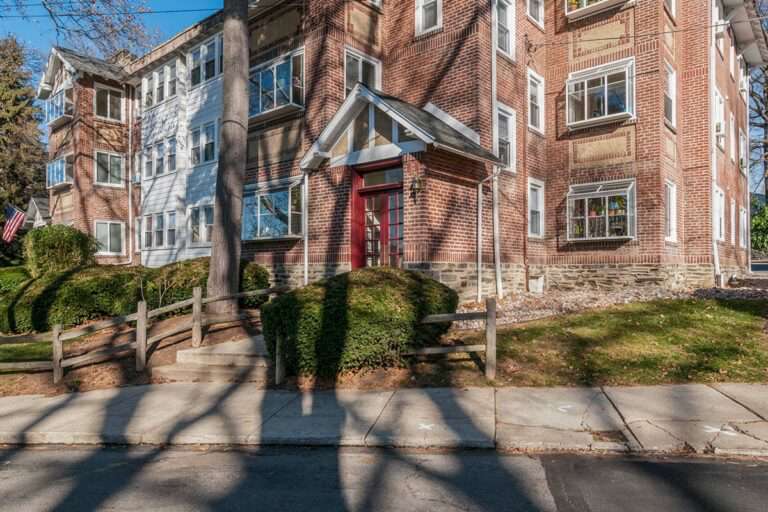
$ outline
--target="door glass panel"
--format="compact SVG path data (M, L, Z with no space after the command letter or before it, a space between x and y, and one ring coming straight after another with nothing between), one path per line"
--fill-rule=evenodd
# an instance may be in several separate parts
M397 184L403 182L403 172L401 168L390 169L366 173L363 177L363 186L368 187L387 184Z
M372 267L381 265L381 242L382 206L385 195L377 194L379 195L370 196L365 198L365 254L366 266Z
M403 257L403 191L397 191L388 193L389 208L388 265L393 267L397 267L401 266Z

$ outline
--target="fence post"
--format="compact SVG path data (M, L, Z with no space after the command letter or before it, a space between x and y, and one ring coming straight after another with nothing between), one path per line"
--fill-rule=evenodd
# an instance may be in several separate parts
M61 333L62 327L60 323L53 326L52 336L53 334L52 343L52 350L53 382L54 384L58 384L63 378L63 347L61 337Z
M136 340L136 370L139 372L143 372L146 366L147 354L147 306L145 301L138 302L137 315Z
M487 379L491 380L495 380L496 374L496 361L497 357L496 338L496 298L487 298L486 303L486 355L485 374Z
M193 323L192 330L192 347L199 347L202 343L202 291L201 287L195 287L193 290L193 302L192 319Z
M276 340L275 355L275 384L278 385L282 384L285 376L285 367L284 360L283 351L281 347L281 338L279 334Z

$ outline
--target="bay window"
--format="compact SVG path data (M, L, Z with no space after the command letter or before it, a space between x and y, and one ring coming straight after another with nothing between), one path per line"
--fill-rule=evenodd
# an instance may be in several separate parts
M590 240L631 239L635 237L635 180L623 180L600 183L571 185L568 196L567 225L568 232L567 236L570 241Z
M302 232L303 198L302 188L303 180L299 179L288 183L279 183L259 189L245 191L243 209L243 225L242 240L253 240L283 238L301 236Z
M629 118L634 115L634 59L630 58L603 66L582 71L571 74L567 82L567 96L568 126L572 128Z
M97 254L106 255L119 255L123 254L123 237L124 227L123 223L114 221L95 221L95 231L98 250Z
M380 63L371 58L350 50L346 50L345 57L345 86L346 96L350 93L357 83L361 83L370 88L380 88Z
M286 56L282 57L265 66L254 68L250 74L249 107L249 116L253 117L287 106L303 107L305 87L304 78L304 58L303 49Z
M53 125L62 119L71 117L74 113L74 90L70 86L52 95L44 104L45 124Z
M74 155L68 155L50 162L46 166L46 184L47 188L51 188L65 184L70 184L73 182L74 170Z
M416 0L416 35L421 35L439 29L442 25L442 8L443 0Z

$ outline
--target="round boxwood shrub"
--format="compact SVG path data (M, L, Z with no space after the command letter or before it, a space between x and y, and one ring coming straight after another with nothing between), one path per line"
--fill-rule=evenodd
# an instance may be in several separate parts
M90 265L94 262L94 257L97 250L97 242L93 237L72 227L63 225L51 225L31 230L24 236L24 253L27 270L34 277L38 277L48 273L53 273Z
M283 295L263 306L262 311L263 330L268 349L274 357L276 342L280 340L288 372L324 376L333 376L343 371L390 366L399 363L402 352L409 347L418 347L435 341L448 329L448 324L420 325L420 319L429 314L454 313L458 302L457 294L446 286L419 273L389 268L367 268L336 276Z

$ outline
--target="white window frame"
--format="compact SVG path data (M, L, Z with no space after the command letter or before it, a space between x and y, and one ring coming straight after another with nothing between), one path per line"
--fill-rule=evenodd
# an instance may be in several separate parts
M178 229L177 225L178 213L174 210L164 212L165 218L165 241L165 248L175 248L178 241ZM174 235L174 240L173 244L169 243L171 231ZM171 226L170 219L173 216L173 226Z
M148 214L144 215L144 219L142 223L142 229L145 231L142 231L142 240L144 244L140 246L142 251L148 251L154 249L154 214ZM146 243L149 242L149 245Z
M627 3L632 0L601 0L588 5L583 6L573 10L570 10L569 0L564 0L566 17L570 21L580 20L581 19L599 13L617 6L621 4Z
M188 80L190 89L195 89L208 82L217 78L221 75L221 64L220 60L223 58L222 53L222 41L221 36L217 34L191 49L187 54L187 66ZM214 59L214 74L210 77L205 76L205 66L207 59L208 47L212 41L215 43L215 49L216 55ZM193 84L192 80L193 62L193 54L199 50L200 52L200 80L197 84Z
M676 17L677 0L664 0L664 5L668 13L674 18Z
M665 105L664 115L665 119L673 128L676 127L677 115L677 74L675 69L669 62L665 62L666 79L667 81L664 93L667 99L668 98L671 105L670 110L671 119L667 117L666 104Z
M567 241L572 242L578 242L635 240L637 236L637 202L636 183L634 179L616 180L588 183L582 183L570 186L566 201ZM601 197L606 199L610 196L619 196L626 195L627 223L627 236L619 236L589 237L589 222L588 199ZM585 237L575 237L572 232L572 215L571 202L573 200L586 200L584 223ZM590 186L596 190L589 192L579 192L577 188L589 188ZM606 206L606 234L609 228L608 217L608 209ZM622 187L622 190L614 187Z
M347 91L347 76L348 72L347 57L351 56L358 59L358 72L360 77L362 77L362 73L363 61L373 65L375 75L373 88L381 90L382 86L382 66L381 61L375 58L358 51L350 47L346 47L344 57L344 83L345 97L349 94Z
M125 98L122 90L118 88L99 83L94 83L93 104L93 114L95 118L101 120L113 123L124 123L125 115L125 111L124 104ZM120 96L120 119L111 118L111 102L108 95L107 108L107 116L98 115L97 99L99 90L105 90L111 93L116 91Z
M528 234L529 238L535 238L540 239L545 237L546 228L545 227L545 183L542 181L535 178L529 177L528 182L527 196L528 202L527 214ZM539 197L539 206L538 210L539 216L539 233L532 232L531 218L532 190L536 190Z
M714 43L723 59L724 57L724 44L726 24L724 18L724 8L721 2L719 0L713 3L712 24L714 37L713 38Z
M729 49L729 70L731 79L735 81L736 59L735 41L731 37L731 43Z
M142 156L143 160L142 164L142 175L144 179L150 179L155 176L154 161L154 143L149 145L145 146ZM147 173L148 168L151 172ZM148 163L149 167L147 167Z
M69 152L49 161L46 165L46 189L54 189L66 185L74 184L75 164L74 152ZM50 167L58 162L62 162L64 173L64 180L62 181L51 184L50 175ZM72 158L72 164L71 173L68 172L67 165L68 167L67 160Z
M736 200L731 197L730 207L731 205L730 212L730 228L731 234L730 232L731 245L736 246L736 229L737 217L736 219L737 209Z
M125 176L126 171L125 166L126 159L124 154L96 149L93 154L93 182L95 186L117 188L124 188L126 179ZM121 175L119 184L111 183L105 183L98 181L98 154L105 154L109 156L110 168L111 172L111 157L116 156L121 159Z
M259 64L250 68L249 73L248 106L249 114L249 118L256 118L276 112L291 107L301 109L305 109L306 93L306 60L304 47L296 50L283 54L276 58ZM293 97L294 91L293 82L290 87L290 100L286 105L276 105L276 92L273 98L273 105L271 109L265 111L260 109L255 113L251 113L251 100L254 82L253 78L254 74L258 73L259 77L258 81L259 87L258 93L259 97L259 108L261 105L261 73L266 70L271 70L273 78L273 91L277 91L277 67L287 61L289 63L291 80L293 80L294 61L297 57L301 57L301 63L302 91L300 101Z
M188 238L190 247L210 247L212 243L213 231L213 227L211 230L211 240L205 240L206 227L209 225L205 222L205 210L210 207L212 211L212 215L215 215L214 204L210 203L202 203L189 206L187 212L187 227L189 235ZM194 241L192 235L193 231L192 228L193 210L198 209L200 213L199 221L200 237L200 241Z
M736 129L735 117L733 112L730 112L729 119L729 148L730 158L732 162L736 162L736 155L738 150L737 146Z
M516 55L516 8L515 3L511 0L497 0L496 15L496 23L495 32L497 50L507 56L514 60ZM500 44L499 31L501 24L498 8L502 4L506 6L506 20L504 20L504 25L508 32L509 48L506 50L502 48Z
M665 187L664 221L665 237L665 241L673 243L677 242L678 238L677 227L677 187L675 183L669 180L665 180Z
M720 92L716 87L713 92L715 97L714 101L715 105L714 114L714 124L713 129L715 137L715 141L718 148L724 152L725 150L726 127L725 106L724 98Z
M539 0L539 6L538 13L532 14L531 7L531 0L526 0L526 13L528 17L534 24L543 29L544 29L545 4L545 0Z
M419 36L431 33L442 29L443 23L443 0L416 0L415 3L416 8L415 21L415 32L416 36ZM434 2L436 5L437 12L436 21L436 25L432 27L426 28L423 25L423 11L425 6Z
M166 168L164 173L169 174L176 172L178 168L178 142L175 136L169 137L165 140L165 152L166 150L165 159L166 159L165 166ZM173 165L171 168L171 155L173 155ZM173 151L170 150L173 148Z
M725 241L725 195L721 188L715 186L713 190L714 198L713 205L714 203L713 214L713 236L715 240L721 242Z
M501 145L498 143L501 138L501 134L499 122L499 118L503 117L506 118L508 126L508 135L507 139L509 143L508 166L503 168L516 173L517 127L516 111L508 106L498 103L497 106L497 115L495 120L496 124L496 132L497 136L494 142L497 156L502 157L501 152Z
M188 132L189 146L189 162L191 167L195 167L210 164L218 161L219 140L218 135L220 129L218 121L208 121L196 125L190 128ZM212 141L214 145L213 150L213 157L210 161L205 159L205 148L209 141L206 132L206 127L213 126L214 133ZM193 132L199 130L200 140L199 148L200 156L199 162L195 163L192 154L194 148L192 144Z
M749 91L748 92L749 84L749 79L748 68L742 55L737 56L738 65L738 69L739 77L738 83L740 95L744 102L747 103Z
M146 251L162 249L170 249L175 248L178 241L178 223L177 225L178 213L174 210L168 210L144 215L142 224L145 230L143 232L143 240L146 245L148 239L150 244L148 247L141 247L141 249ZM163 241L162 245L157 243L157 233L162 232ZM169 243L170 236L170 232L174 232L174 244ZM158 230L158 220L162 220L162 229ZM174 217L173 227L171 227L170 218ZM147 226L150 230L146 230Z
M100 224L115 225L119 225L121 230L121 252L115 252L107 250L97 250L96 255L99 256L122 256L126 254L125 226L124 222L116 220L100 219L96 219L94 222L94 237L97 238L97 226ZM109 227L108 232L109 234Z
M527 106L528 113L527 117L528 121L528 128L542 135L545 133L545 101L546 97L545 92L545 82L543 77L530 68L527 69L527 97L528 101ZM532 123L532 117L531 100L532 98L531 83L535 82L537 86L536 98L539 109L538 127Z
M575 72L570 74L566 83L566 110L567 126L569 130L575 130L585 127L611 123L635 118L635 57L621 60ZM626 111L613 114L607 114L607 95L606 102L605 115L598 117L587 119L586 110L589 103L588 96L587 81L603 77L607 89L607 76L621 72L625 72L626 104ZM570 106L571 102L570 87L577 83L582 83L584 90L584 99L585 119L580 121L570 121L571 110Z
M745 175L747 174L749 166L750 151L749 150L749 142L747 137L741 127L739 129L739 159L738 164L741 172Z
M741 248L747 248L747 227L748 219L747 210L743 207L739 208L740 219L740 223L739 244Z
M243 241L279 240L290 239L302 238L304 225L305 200L304 193L304 175L303 177L284 180L280 180L272 182L259 186L247 186L244 192L243 209L243 215L246 214L245 204L246 196L254 196L256 212L256 231L257 235L253 237L245 233L245 222L242 222L243 229L242 238ZM288 222L288 233L284 235L274 236L261 236L257 234L261 232L261 220L260 199L262 196L285 191L288 193L288 208L287 212ZM293 232L293 220L294 214L291 196L294 191L301 195L301 201L298 214L300 215L299 227L298 232Z

